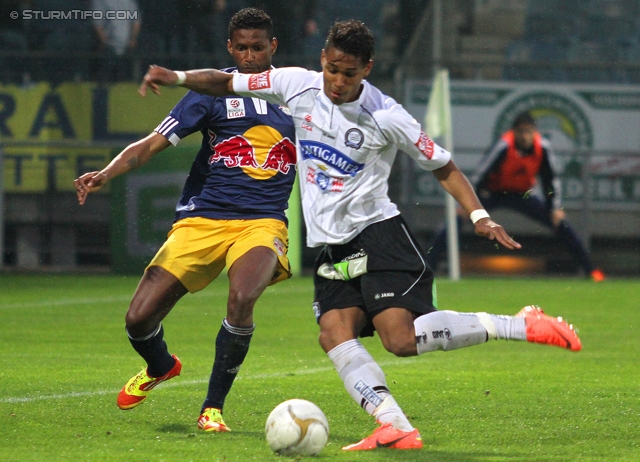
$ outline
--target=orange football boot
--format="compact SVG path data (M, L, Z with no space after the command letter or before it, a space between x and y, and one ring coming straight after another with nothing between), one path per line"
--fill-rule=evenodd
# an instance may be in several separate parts
M380 448L401 449L419 449L423 447L421 437L417 429L407 432L396 429L390 423L386 423L377 428L371 435L363 439L359 442L341 448L346 451L352 451L371 450Z
M516 316L525 318L527 342L538 343L557 346L575 351L580 351L582 347L581 342L572 325L567 324L561 317L555 318L544 314L543 310L536 306L525 306Z

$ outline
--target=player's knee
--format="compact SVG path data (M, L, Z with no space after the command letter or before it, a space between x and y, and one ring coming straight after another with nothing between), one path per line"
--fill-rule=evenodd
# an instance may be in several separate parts
M157 328L157 327L171 307L164 306L155 298L146 296L142 293L136 293L131 302L128 310L125 316L125 325L127 330L132 337L138 337L146 335Z
M325 352L329 351L339 344L336 342L335 337L331 331L321 330L319 334L318 339L320 345Z
M408 339L406 338L395 337L382 340L383 345L387 351L399 357L404 357L413 356L417 355L417 350L416 343L414 338Z
M342 343L353 338L352 336L348 336L348 338L338 332L326 330L321 330L319 336L319 343L325 352L328 352Z
M249 290L242 288L236 288L234 289L230 289L229 296L229 305L235 308L240 309L252 309L259 295L256 290Z
M148 333L157 327L157 322L145 315L145 311L133 302L132 302L125 316L125 327L130 336L134 338L146 335Z
M329 352L330 350L343 343L350 340L356 339L366 324L366 318L364 314L361 310L357 309L331 310L321 315L318 321L320 329L319 342L325 352Z
M232 325L243 325L243 323L252 318L253 309L259 295L255 290L246 290L239 288L233 288L235 289L230 289L227 307L227 318Z

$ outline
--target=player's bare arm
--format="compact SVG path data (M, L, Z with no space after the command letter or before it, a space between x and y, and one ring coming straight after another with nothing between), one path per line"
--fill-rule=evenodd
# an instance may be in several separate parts
M213 96L220 96L235 95L232 84L232 74L213 69L190 70L185 72L171 70L155 65L151 65L139 88L139 92L142 96L146 96L147 87L155 94L160 95L159 87L179 85L202 94Z
M129 145L104 168L100 171L95 171L86 173L75 180L74 185L76 189L78 201L80 205L84 204L89 193L99 190L113 178L145 164L154 155L168 147L170 143L164 136L154 132L143 139Z
M449 161L446 165L432 172L441 185L448 193L452 195L464 210L468 217L474 210L483 209L483 208L474 190L466 176L459 169L453 161ZM512 250L521 248L521 245L510 237L506 232L502 226L488 218L482 218L475 223L475 234L497 241L506 248Z

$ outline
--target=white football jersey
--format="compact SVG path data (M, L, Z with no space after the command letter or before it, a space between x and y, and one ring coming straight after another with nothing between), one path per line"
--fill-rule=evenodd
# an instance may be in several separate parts
M335 106L324 93L322 73L299 68L281 68L257 74L234 74L233 83L234 91L241 96L257 96L270 102L288 107L292 114L296 132L297 162L307 234L307 245L311 247L327 244L341 244L351 240L370 224L390 218L399 214L397 207L388 197L388 179L398 148L407 153L424 169L433 170L446 165L451 157L450 153L434 143L422 131L420 125L401 105L365 81L363 90L356 101Z

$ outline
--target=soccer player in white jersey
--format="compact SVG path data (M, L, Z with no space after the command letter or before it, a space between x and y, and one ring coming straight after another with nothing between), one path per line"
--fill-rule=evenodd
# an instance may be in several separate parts
M229 75L215 70L175 71L151 66L139 90L144 97L148 88L158 94L160 85L182 85L192 90L212 95L236 94L263 98L270 102L288 106L292 114L297 137L298 163L309 246L323 248L316 263L314 308L320 328L320 344L333 363L348 392L380 424L373 434L354 444L346 446L343 450L367 450L379 448L414 449L423 447L420 434L411 424L389 391L383 371L357 339L377 331L385 349L398 356L412 356L436 350L450 350L483 343L491 339L519 340L554 345L576 351L581 350L581 342L571 327L560 319L547 316L537 307L525 307L515 316L437 311L433 294L433 275L420 248L388 196L388 178L397 150L405 151L423 168L431 171L446 191L452 194L474 223L476 234L498 242L509 249L521 248L483 209L470 183L451 159L451 155L427 137L417 122L396 102L365 81L372 68L373 36L361 22L350 20L336 23L329 32L322 55L322 73L298 68L282 68L253 75Z

